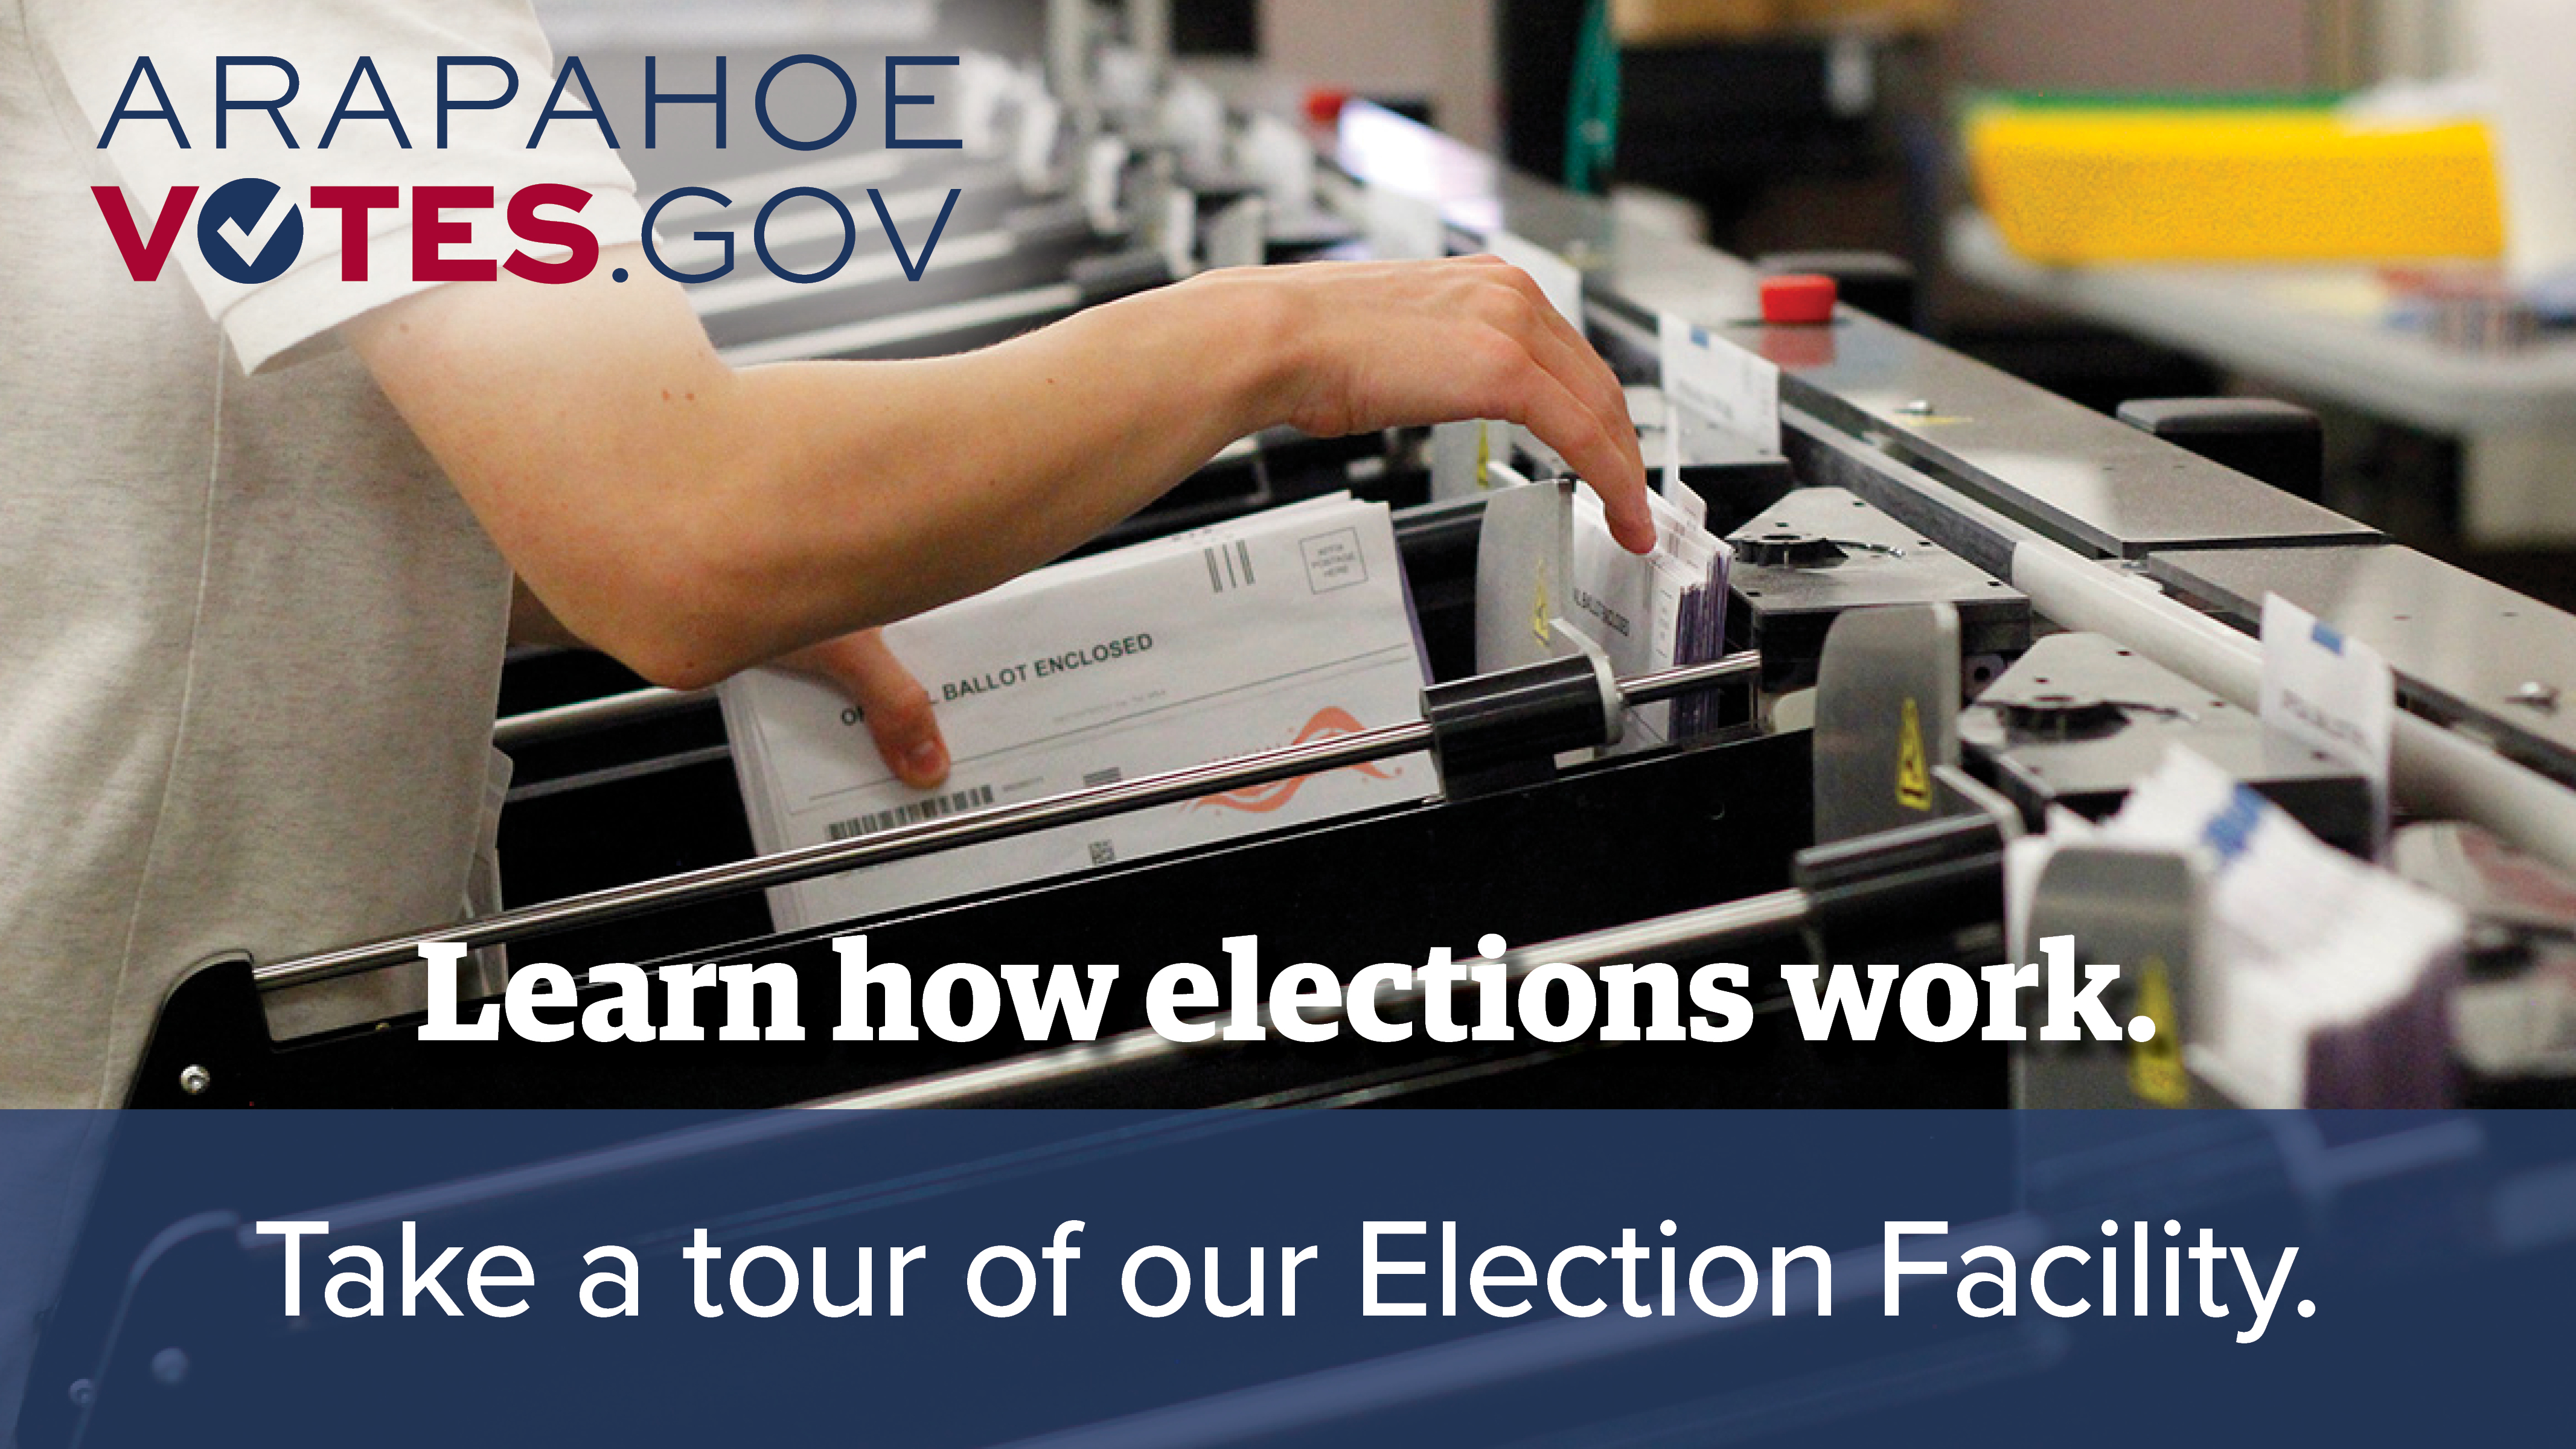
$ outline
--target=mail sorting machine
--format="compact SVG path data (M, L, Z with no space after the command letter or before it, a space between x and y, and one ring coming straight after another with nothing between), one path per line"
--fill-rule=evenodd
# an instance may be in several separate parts
M713 149L709 126L666 117L657 146L631 153L647 201L668 197L656 227L668 265L692 276L720 265L725 252L704 238L731 234L736 272L689 289L714 341L737 363L818 357L888 359L962 352L1211 264L1298 260L1348 240L1349 231L1319 213L1269 218L1258 194L1234 176L1176 176L1172 150L1123 139L1151 128L1137 117L1088 135L1063 128L1014 82L1012 102L988 101L974 122L952 98L917 125L924 134L977 136L965 151L871 151L746 170L745 148ZM514 651L504 675L501 712L519 721L500 741L517 759L520 781L508 823L509 899L544 899L733 857L749 849L721 760L727 744L714 708L673 705L604 655L532 647ZM1281 430L1243 443L1089 546L1097 549L1343 488L1401 503L1422 497L1420 472L1387 465L1380 439L1318 440ZM589 62L610 95L640 89L643 54L588 49ZM716 72L714 54L657 54L660 89L688 90ZM782 125L799 134L820 134L831 118L804 119L781 89ZM755 898L737 913L737 935L757 931L765 919ZM794 187L830 194L790 198L763 226L763 208ZM1025 16L985 16L999 44ZM782 280L775 267L809 277L839 263L828 279L809 284ZM879 204L906 251L878 240ZM982 53L971 58L985 82L1002 62ZM705 819L707 830L669 830L673 818ZM753 228L761 225L767 260L752 261ZM643 708L600 707L621 694Z
M1677 315L1781 365L1784 463L1690 470L1742 549L1732 612L1746 650L1715 666L1610 686L1575 664L1436 686L1423 722L752 862L732 862L529 906L436 938L540 948L574 963L652 955L589 947L676 939L655 922L766 886L1028 828L1427 749L1441 762L1444 793L1430 802L1212 851L1047 881L798 937L691 945L679 957L783 960L829 999L832 935L865 929L882 960L1096 958L1150 966L1208 956L1220 935L1259 933L1266 963L1367 961L1494 932L1522 945L1507 967L1637 959L1966 961L2002 949L2001 843L2052 802L2097 815L2119 799L2165 732L2179 732L2331 840L2354 844L2362 782L2315 759L2278 759L2247 715L2260 687L2253 625L2265 593L2281 592L2389 655L2407 707L2394 742L2398 801L2421 818L2457 821L2562 870L2576 861L2576 728L2556 712L2553 680L2576 668L2576 622L2394 545L2367 527L1847 310L1820 327L1760 323L1753 270L1716 252L1650 232L1381 112L1346 114L1323 182L1347 209L1372 185L1433 196L1460 246L1504 229L1582 267L1594 340L1639 381L1651 380L1657 319ZM2082 1099L2101 1075L2006 1060L1994 1045L1799 1040L1774 994L1744 1043L1471 1048L1172 1044L1143 1031L1140 1000L1116 995L1098 1045L709 1043L680 1050L583 1044L422 1045L401 1021L294 1043L267 1037L262 993L411 960L421 938L396 938L289 962L211 961L172 995L139 1075L135 1101L172 1104L331 1102L781 1103L1902 1102ZM1651 756L1563 769L1557 760L1599 733L1607 704L1715 687L1738 691L1720 737ZM1404 546L1435 655L1476 509L1472 500L1408 514ZM2497 910L2480 942L2480 981L2513 999L2567 927L2545 912ZM2502 1101L2555 1095L2559 1042L2476 1043L2472 1092Z

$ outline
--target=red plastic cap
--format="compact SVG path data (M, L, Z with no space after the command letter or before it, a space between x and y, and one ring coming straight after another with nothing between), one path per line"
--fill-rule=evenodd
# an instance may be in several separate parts
M1318 126L1329 127L1337 124L1343 110L1353 98L1353 93L1347 88L1319 87L1309 88L1304 98L1304 110L1309 121Z
M1833 278L1820 275L1790 274L1764 278L1760 290L1761 315L1764 322L1773 325L1817 325L1831 322L1838 299L1838 287Z

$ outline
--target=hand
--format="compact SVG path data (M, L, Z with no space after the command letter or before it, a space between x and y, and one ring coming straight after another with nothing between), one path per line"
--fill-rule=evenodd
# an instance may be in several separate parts
M1057 557L1149 503L1232 441L1279 423L1326 435L1476 417L1527 425L1597 490L1619 541L1642 552L1654 542L1643 464L1616 378L1522 273L1493 259L1242 269L1150 291L969 354L904 362L800 362L734 369L714 350L683 288L643 267L640 249L621 245L600 258L631 273L551 286L520 280L433 288L353 320L348 333L375 378L536 597L568 629L662 686L692 690L799 649L965 598ZM886 676L863 647L829 647L817 664L863 698Z
M801 650L777 660L777 664L833 682L859 709L881 757L905 784L917 789L935 788L948 777L951 762L927 691L894 656L875 629L868 629Z
M1650 552L1656 541L1644 465L1622 387L1610 368L1526 273L1489 255L1448 261L1387 264L1333 263L1212 273L1203 280L1209 290L1267 288L1285 305L1291 363L1281 400L1286 421L1312 434L1327 436L1472 418L1493 418L1524 425L1565 458L1602 499L1614 536L1636 553Z

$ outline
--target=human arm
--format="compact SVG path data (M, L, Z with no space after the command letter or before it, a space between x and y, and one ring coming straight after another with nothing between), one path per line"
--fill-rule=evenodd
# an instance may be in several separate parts
M1527 424L1600 489L1623 542L1651 545L1643 466L1615 377L1521 272L1488 259L1392 265L1347 264L1221 272L1102 307L979 353L922 361L793 363L734 370L717 357L680 288L637 264L631 283L612 283L605 268L641 255L620 247L586 281L554 287L516 280L438 288L371 313L349 327L360 355L531 589L567 627L657 682L684 688L979 591L1056 557L1154 498L1234 439L1283 422L1322 436L1474 416Z
M528 646L544 648L587 649L590 645L563 625L529 587L524 579L514 577L508 628L509 642L514 646Z
M928 693L892 653L876 629L867 629L816 644L769 662L820 678L838 688L860 711L881 759L906 784L923 790L941 784L949 772L950 758ZM514 582L509 638L515 644L587 649L590 645L561 624L521 579Z

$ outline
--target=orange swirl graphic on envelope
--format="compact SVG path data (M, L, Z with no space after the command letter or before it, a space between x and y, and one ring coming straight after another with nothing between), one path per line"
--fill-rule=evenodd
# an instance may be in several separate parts
M1315 775L1308 775L1204 797L1190 802L1184 809L1214 808L1256 814L1272 813L1286 807ZM1338 707L1328 707L1313 715L1291 743L1295 745L1360 733L1363 727L1350 713ZM1372 763L1364 762L1342 767L1375 780L1392 780L1396 776Z

